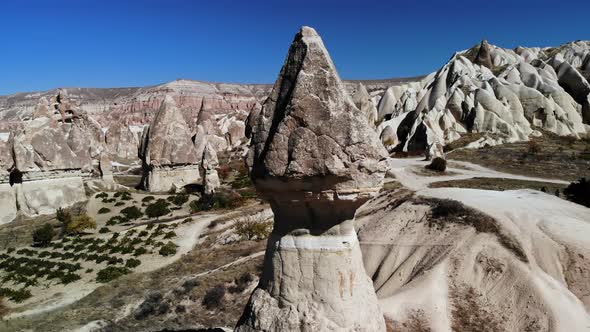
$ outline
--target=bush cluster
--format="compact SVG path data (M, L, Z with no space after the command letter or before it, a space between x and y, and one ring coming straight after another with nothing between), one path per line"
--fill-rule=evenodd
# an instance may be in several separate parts
M44 225L34 231L33 235L33 239L34 245L41 247L47 247L51 242L55 234L53 227L49 224L44 224Z
M109 266L97 272L97 274L96 281L102 283L106 283L116 279L131 272L128 268L125 267Z
M169 204L166 200L162 199L158 199L157 201L148 205L145 211L145 213L148 217L153 218L158 218L167 214L170 213Z
M233 209L238 207L244 204L245 199L241 195L236 192L232 190L222 190L211 194L205 194L198 200L192 201L189 205L191 212L195 213L201 211L206 211L220 209Z
M159 253L160 255L164 256L168 256L175 255L177 251L177 246L172 242L168 242L160 248Z
M270 233L272 229L272 222L268 221L257 220L248 218L249 219L240 220L235 224L235 228L236 232L242 240L259 240L266 239Z

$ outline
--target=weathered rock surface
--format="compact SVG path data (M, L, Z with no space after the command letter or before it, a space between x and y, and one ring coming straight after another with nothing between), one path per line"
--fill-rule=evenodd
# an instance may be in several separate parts
M172 189L179 189L187 185L201 182L199 167L200 161L190 134L190 130L182 114L178 109L173 98L168 95L149 127L145 128L140 149L143 171L142 185L146 190L158 192L168 191Z
M70 100L64 90L50 99L41 98L34 110L32 119L22 124L11 132L6 140L0 140L0 185L2 213L0 222L9 222L20 212L29 216L53 213L58 207L66 207L86 199L82 178L90 176L93 170L93 161L103 149L103 136L98 124L77 107L74 101Z
M383 165L378 162L386 153L362 112L356 107L341 81L321 39L312 28L303 27L293 41L284 65L269 97L260 111L251 113L246 132L251 135L251 144L247 159L257 191L270 201L275 217L274 228L268 242L263 274L237 327L236 331L385 331L385 326L370 280L364 272L358 243L352 220L356 209L378 189L384 175Z
M578 137L587 133L590 127L590 105L588 101L590 86L581 67L590 52L590 42L581 41L563 45L558 48L518 48L514 50L503 49L484 42L469 50L457 53L437 72L427 76L418 84L411 83L389 88L380 100L378 118L381 122L377 130L382 136L391 139L391 128L395 131L394 141L398 142L395 151L441 153L439 148L459 138L467 132L486 134L471 146L476 147L491 144L528 140L531 135L540 133L534 129L541 129L558 134Z

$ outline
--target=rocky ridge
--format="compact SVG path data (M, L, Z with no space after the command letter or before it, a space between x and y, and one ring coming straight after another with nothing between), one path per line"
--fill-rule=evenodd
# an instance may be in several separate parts
M590 59L590 43L583 41L572 42L556 48L529 48L519 47L513 50L500 48L483 41L479 46L457 53L438 71L427 76L419 82L388 88L379 101L378 109L379 131L383 143L392 151L423 153L435 156L443 154L442 147L468 133L481 133L485 136L473 143L473 147L525 140L540 135L540 129L561 135L578 137L588 133L590 121L589 115L590 105L588 101L590 89L588 74Z

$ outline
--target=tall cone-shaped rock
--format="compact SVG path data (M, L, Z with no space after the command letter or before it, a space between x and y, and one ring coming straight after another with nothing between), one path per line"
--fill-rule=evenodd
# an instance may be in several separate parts
M486 67L490 69L494 66L493 65L491 57L490 47L487 41L488 40L483 39L481 43L477 54L475 59L475 63Z
M304 26L296 36L291 46L285 63L269 97L260 111L251 113L246 132L252 139L247 161L252 179L259 193L269 201L275 215L274 228L268 242L262 276L237 326L235 331L385 331L384 322L371 281L365 272L353 222L355 210L376 192L384 176L384 167L379 161L386 153L374 131L370 128L365 116L354 104L344 87L320 38L314 29Z
M143 173L142 186L148 191L168 191L172 189L178 189L190 184L200 183L199 165L200 161L197 155L190 133L190 129L172 97L167 95L162 105L149 127L144 130L139 154L142 161Z

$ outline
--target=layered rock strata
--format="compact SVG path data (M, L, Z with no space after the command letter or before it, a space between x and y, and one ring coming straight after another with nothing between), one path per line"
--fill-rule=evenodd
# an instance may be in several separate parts
M379 161L386 153L363 113L355 105L341 81L321 39L313 28L303 27L296 36L290 48L284 65L269 97L260 111L251 113L246 130L252 139L247 159L252 179L259 193L269 201L275 215L274 228L268 241L263 274L235 331L384 331L385 327L372 284L364 270L353 222L355 210L378 190L384 175L383 165Z

